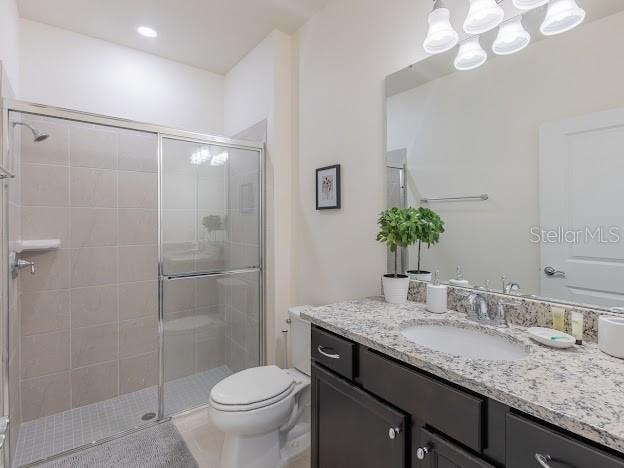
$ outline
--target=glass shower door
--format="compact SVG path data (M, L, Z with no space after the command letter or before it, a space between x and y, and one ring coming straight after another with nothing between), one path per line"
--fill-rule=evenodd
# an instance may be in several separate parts
M163 326L163 406L164 416L207 404L211 388L219 381L231 373L260 364L261 301L261 152L256 150L163 137L161 144L161 279Z

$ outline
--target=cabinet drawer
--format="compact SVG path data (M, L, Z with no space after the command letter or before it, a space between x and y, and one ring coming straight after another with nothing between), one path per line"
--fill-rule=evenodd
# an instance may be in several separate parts
M418 467L427 468L494 468L494 466L462 449L445 438L423 428L419 431L421 447L418 448L420 457Z
M354 343L346 339L330 333L313 326L311 338L311 355L312 359L348 379L352 380L354 373Z
M571 468L624 468L624 460L615 457L589 445L562 434L556 432L542 425L516 415L507 414L507 468L542 468L546 466ZM542 464L536 459L540 455L546 458Z
M408 413L420 423L433 427L459 442L480 453L483 448L484 416L485 403L483 399L461 391L402 365L381 356L368 349L362 349L360 354L359 375L362 384L366 389Z

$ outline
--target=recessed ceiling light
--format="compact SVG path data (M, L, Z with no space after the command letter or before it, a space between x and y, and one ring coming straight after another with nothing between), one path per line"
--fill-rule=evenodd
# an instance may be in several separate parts
M150 27L146 26L141 26L137 28L137 32L143 36L150 38L154 38L158 36L158 35L157 31Z

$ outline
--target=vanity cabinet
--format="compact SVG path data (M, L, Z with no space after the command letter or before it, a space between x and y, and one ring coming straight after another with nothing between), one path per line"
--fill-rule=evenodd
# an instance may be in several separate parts
M406 416L402 413L349 383L343 379L313 363L312 368L312 397L314 402L312 414L312 443L315 448L312 454L312 466L327 468L406 468L406 449L405 434Z
M624 468L624 456L560 430L488 398L414 368L407 364L313 325L312 333L312 468L587 468Z
M444 434L479 453L483 448L484 416L485 399L454 388L446 384L413 370L405 365L390 360L377 352L364 348L359 352L359 380L363 388L409 413L414 420L424 422Z
M425 428L420 428L420 447L416 449L416 456L419 461L421 459L421 466L428 468L495 468L493 465L459 447L454 443L440 435L436 434Z
M568 436L557 432L541 424L518 415L511 414L507 416L507 468L548 467L583 468L587 467L596 468L624 468L624 460L615 457L598 448L576 440Z

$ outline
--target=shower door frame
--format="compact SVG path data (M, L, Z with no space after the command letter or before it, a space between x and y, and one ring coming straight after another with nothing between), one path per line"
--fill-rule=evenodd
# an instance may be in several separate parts
M259 265L256 269L259 273L259 358L261 366L266 363L265 272L264 262L265 256L265 143L232 139L191 131L76 110L5 98L0 100L1 107L0 122L0 164L5 165L9 158L9 112L16 112L100 125L154 134L158 139L157 155L158 159L158 268L157 272L158 292L159 364L158 398L157 419L140 426L125 430L94 442L68 450L30 464L25 466L33 466L115 440L168 421L173 417L203 408L208 406L208 402L201 406L187 409L164 417L164 316L162 282L163 263L162 250L162 139L168 138L210 145L222 146L258 152L260 172L259 177ZM2 301L1 331L1 357L2 388L0 389L2 410L0 414L10 418L9 409L9 299L9 271L8 191L3 188L4 195L0 201L0 218L2 231L0 258L2 263L0 273ZM4 461L6 467L11 467L9 430L5 439ZM3 186L8 182L1 179Z

